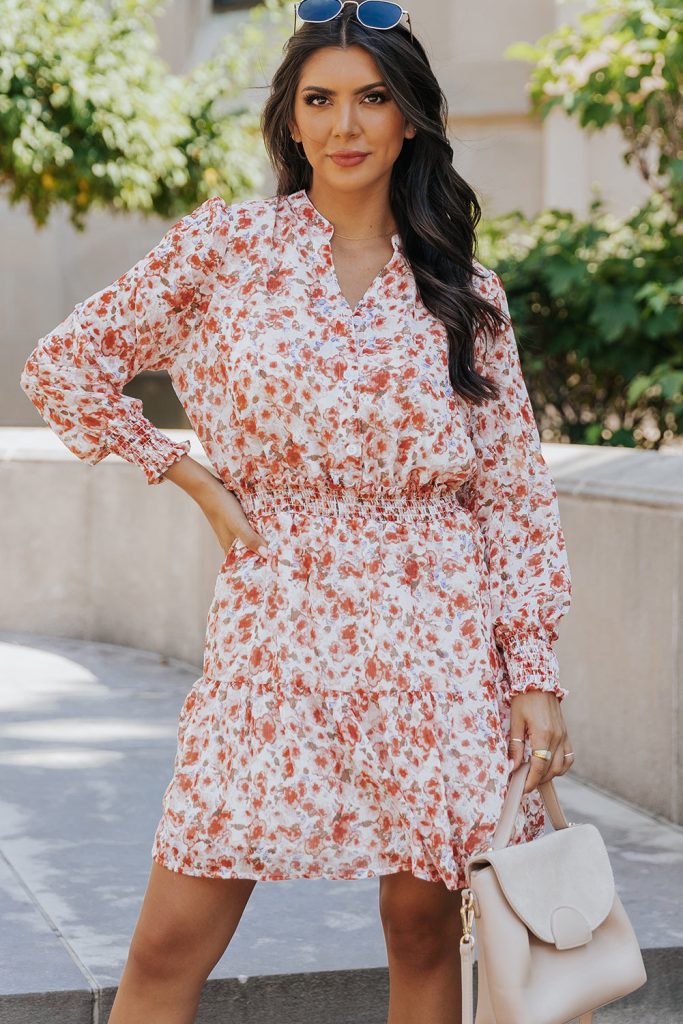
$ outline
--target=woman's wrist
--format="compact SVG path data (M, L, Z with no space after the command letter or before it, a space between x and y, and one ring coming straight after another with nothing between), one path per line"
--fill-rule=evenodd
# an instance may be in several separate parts
M220 491L225 491L225 486L222 480L189 455L185 455L179 460L171 465L163 476L178 486L202 507L209 500Z

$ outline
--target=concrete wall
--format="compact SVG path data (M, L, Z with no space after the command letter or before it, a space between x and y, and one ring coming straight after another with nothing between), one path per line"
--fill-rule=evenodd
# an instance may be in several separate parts
M563 683L570 690L563 706L576 759L573 772L646 809L683 825L683 457L653 452L548 444L543 447L557 485L573 580L573 604L562 622L557 648ZM0 628L104 641L165 653L201 667L206 617L223 552L199 508L171 482L149 487L140 471L113 455L95 468L78 461L47 428L0 429L0 557L3 585L0 589ZM193 438L192 456L207 463L193 432L168 431L172 436Z
M544 124L529 117L525 88L529 65L503 59L502 52L510 42L521 39L534 41L571 15L573 8L552 0L528 0L524 5L512 5L503 0L482 0L477 6L453 0L424 0L413 13L413 28L422 40L449 101L451 137L458 169L477 190L486 213L493 214L518 207L529 215L548 204L584 211L594 180L605 184L612 207L622 212L645 195L637 175L621 166L619 137L611 132L588 139L560 112ZM39 425L41 420L17 384L22 364L37 339L61 321L78 302L116 278L159 240L170 222L136 216L118 217L101 212L90 213L87 233L77 233L62 212L55 214L46 228L37 230L22 207L0 207L0 299L4 316L0 319L0 425ZM162 53L174 71L183 72L211 54L219 37L247 15L246 9L213 15L210 0L172 0L159 22ZM265 65L254 67L255 86L267 85L270 73ZM267 168L264 192L272 193L273 181ZM253 90L253 99L258 102L263 93ZM292 31L288 21L282 30Z
M573 574L573 602L561 640L561 656L566 684L571 691L566 703L566 718L577 758L577 774L628 800L677 823L683 825L683 455L583 446L546 446L559 452L559 460L554 467Z

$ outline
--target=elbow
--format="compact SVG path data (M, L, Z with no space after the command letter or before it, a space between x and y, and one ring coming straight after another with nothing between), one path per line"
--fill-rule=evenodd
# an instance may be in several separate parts
M26 361L22 369L19 379L20 387L32 403L40 410L44 402L40 384L41 372L36 350L34 350Z
M56 372L54 362L42 360L40 348L36 348L27 359L19 377L20 386L34 406L45 424L77 458L94 466L109 454L110 450L106 441L106 419L105 408L97 403L93 408L93 395L80 388L75 376Z

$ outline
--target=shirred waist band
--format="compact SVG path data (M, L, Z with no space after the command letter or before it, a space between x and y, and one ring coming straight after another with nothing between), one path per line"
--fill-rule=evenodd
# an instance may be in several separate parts
M361 496L351 490L323 490L316 488L271 487L261 484L236 493L245 512L271 512L286 511L327 515L338 517L382 518L405 521L435 518L455 512L462 513L469 518L469 513L463 506L457 491L389 495L382 493Z

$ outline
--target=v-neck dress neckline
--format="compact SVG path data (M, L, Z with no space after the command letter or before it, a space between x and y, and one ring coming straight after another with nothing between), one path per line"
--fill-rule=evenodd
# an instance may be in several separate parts
M375 296L382 280L405 260L405 255L400 232L394 232L391 237L392 255L373 278L357 303L353 306L343 293L334 260L332 240L335 230L334 224L319 211L304 188L288 196L290 202L310 210L308 217L312 227L319 237L322 249L326 256L326 267L331 289L347 314L353 316L359 313Z

